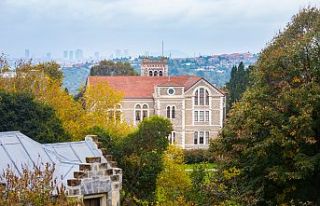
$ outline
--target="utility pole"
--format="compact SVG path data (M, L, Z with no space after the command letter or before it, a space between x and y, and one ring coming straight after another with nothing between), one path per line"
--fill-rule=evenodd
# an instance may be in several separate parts
M164 41L162 39L162 57L164 57Z

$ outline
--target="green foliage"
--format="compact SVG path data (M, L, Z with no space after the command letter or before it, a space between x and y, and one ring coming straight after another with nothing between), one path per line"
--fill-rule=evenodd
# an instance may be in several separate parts
M20 64L17 68L17 72L19 73L23 73L38 72L40 75L41 73L47 76L51 79L60 83L61 85L63 78L63 73L60 69L60 65L53 61L52 62L48 62L42 63L36 65L32 65L31 62L24 62Z
M229 110L233 104L235 102L239 101L240 98L243 93L246 89L249 83L249 76L251 69L252 71L252 66L247 69L244 68L244 66L243 62L240 62L239 66L233 66L231 71L231 75L230 79L228 83L226 83L226 87L229 93L227 100L227 109Z
M212 155L208 150L200 149L193 149L191 150L184 150L184 155L185 163L188 164L192 164L206 162L213 162L213 160L214 160Z
M123 187L125 191L123 204L126 205L126 201L130 205L135 205L133 204L142 205L141 201L151 203L155 201L156 180L159 174L163 169L163 152L167 149L168 143L167 136L172 132L172 126L170 120L157 116L153 116L143 120L139 125L137 130L126 137L118 141L113 141L113 145L111 151L119 165L119 167L123 169Z
M224 159L227 163L224 169L237 168L241 171L237 179L237 183L226 181L226 187L228 192L233 194L237 191L244 205L300 205L308 202L313 205L320 205L319 195L320 187L320 126L320 72L319 68L320 62L320 10L316 8L308 8L302 10L299 14L293 17L292 21L282 33L278 34L262 52L252 74L252 85L244 94L241 100L235 104L229 113L230 116L222 133L222 138L217 140L220 144L215 144L217 156L224 154Z
M105 60L101 60L98 65L92 67L90 71L90 75L93 76L136 76L137 74L134 69L129 63L116 62Z
M70 140L69 136L64 130L62 126L61 122L56 116L54 111L51 107L43 105L39 103L34 101L33 98L28 95L24 94L11 94L0 91L0 131L20 131L26 135L41 143L46 143L64 141Z
M191 188L191 180L184 168L184 157L182 149L178 148L174 146L169 146L168 150L165 153L163 157L164 164L164 168L157 178L156 195L158 205L169 205L175 203L179 198L185 200L185 196Z

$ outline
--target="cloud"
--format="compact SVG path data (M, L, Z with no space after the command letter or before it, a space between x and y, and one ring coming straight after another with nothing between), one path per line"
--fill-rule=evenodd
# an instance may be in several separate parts
M126 44L132 48L139 49L152 47L151 42L159 41L163 38L177 48L187 49L188 43L190 47L189 52L195 48L208 52L211 47L218 45L220 50L248 48L244 45L251 45L254 41L256 46L251 46L252 50L257 51L257 48L261 48L267 39L271 39L273 34L282 27L290 20L291 16L307 5L320 5L319 0L253 0L133 0L0 0L0 28L4 29L0 36L0 45L4 45L10 49L36 44L38 48L43 45L51 49L62 45L73 46L99 47L121 47ZM229 41L231 41L238 46L231 48ZM10 39L9 43L3 39Z

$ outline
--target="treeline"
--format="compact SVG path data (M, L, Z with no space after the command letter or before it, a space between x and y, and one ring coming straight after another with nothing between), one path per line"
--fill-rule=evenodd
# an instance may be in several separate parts
M101 60L98 65L93 66L90 71L90 75L93 76L134 76L138 75L136 71L134 69L129 63L125 62L126 63L120 62L116 62L105 60Z

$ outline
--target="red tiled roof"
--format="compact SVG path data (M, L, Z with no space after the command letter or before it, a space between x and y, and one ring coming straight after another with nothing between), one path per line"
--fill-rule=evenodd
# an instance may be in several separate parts
M151 98L154 91L154 86L175 86L184 87L185 91L192 87L192 86L202 78L195 76L182 76L160 77L136 76L88 76L88 85L93 84L93 85L98 83L107 81L111 87L117 90L124 92L126 98Z

